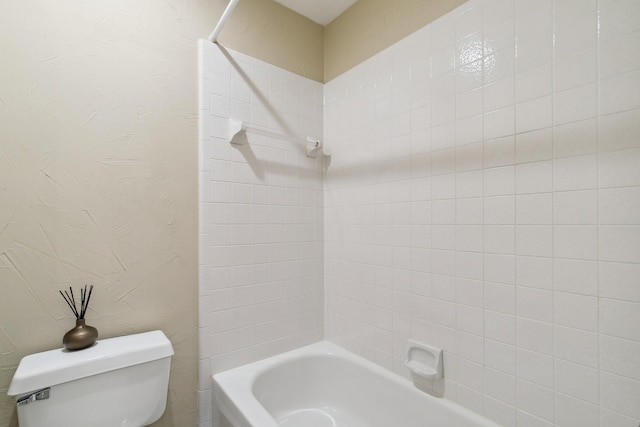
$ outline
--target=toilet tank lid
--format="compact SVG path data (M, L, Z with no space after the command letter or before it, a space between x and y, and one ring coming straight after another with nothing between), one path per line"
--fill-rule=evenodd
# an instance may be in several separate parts
M58 349L25 356L21 361L14 375L8 391L8 395L14 396L98 374L172 356L174 352L171 343L164 333L160 330L107 339L99 340L91 347L83 350L71 352L63 349Z

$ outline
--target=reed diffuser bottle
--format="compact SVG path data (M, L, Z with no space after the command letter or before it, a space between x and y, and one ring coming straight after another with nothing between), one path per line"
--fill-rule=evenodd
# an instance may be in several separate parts
M63 344L66 349L70 351L82 350L91 346L95 343L98 337L98 332L96 328L86 325L85 318L93 288L92 284L87 292L87 286L85 285L84 289L80 288L81 301L80 310L77 309L72 287L69 288L69 292L65 291L60 293L67 303L76 317L76 326L65 334L63 338Z

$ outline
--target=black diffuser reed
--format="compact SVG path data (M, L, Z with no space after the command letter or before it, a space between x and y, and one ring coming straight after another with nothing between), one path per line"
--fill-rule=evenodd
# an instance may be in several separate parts
M80 304L80 310L78 310L74 296L73 289L69 286L69 292L65 291L59 291L61 295L70 308L77 319L84 319L89 303L93 288L93 285L91 285L87 294L87 284L84 288L80 288L81 299Z
M80 350L92 346L98 338L98 333L97 329L85 324L85 317L89 304L93 288L92 284L87 291L87 284L85 287L80 289L80 307L78 309L73 290L70 286L68 291L59 291L65 301L76 317L76 326L65 334L63 338L63 344L66 349L71 351Z

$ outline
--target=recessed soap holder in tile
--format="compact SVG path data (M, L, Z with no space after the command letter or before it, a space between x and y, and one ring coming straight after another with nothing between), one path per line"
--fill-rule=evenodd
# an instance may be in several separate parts
M406 366L414 377L431 380L442 378L443 374L442 357L442 350L410 339L408 343Z

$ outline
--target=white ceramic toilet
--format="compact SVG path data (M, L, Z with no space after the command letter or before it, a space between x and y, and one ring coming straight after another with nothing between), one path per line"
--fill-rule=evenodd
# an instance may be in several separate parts
M136 427L147 426L160 418L166 406L171 357L174 353L170 342L161 330L109 339L101 340L88 349L72 352L60 349L30 355L22 358L7 393L16 397L19 427Z

